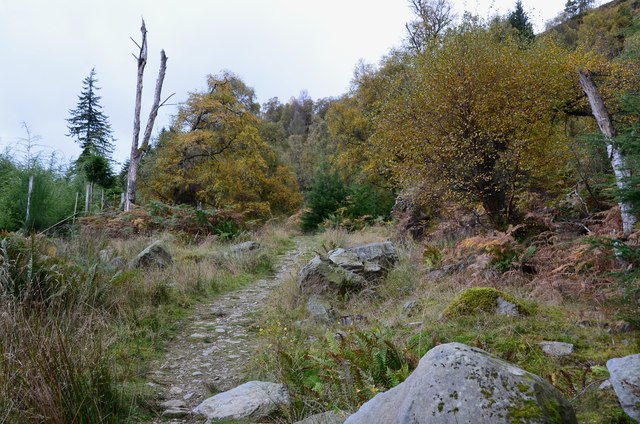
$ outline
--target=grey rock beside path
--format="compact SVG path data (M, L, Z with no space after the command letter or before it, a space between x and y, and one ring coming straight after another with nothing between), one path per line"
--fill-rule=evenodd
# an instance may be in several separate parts
M390 242L375 243L343 249L339 248L329 252L327 258L315 257L299 272L297 283L299 289L306 294L329 294L353 292L362 289L368 281L375 281L385 274L397 260L397 255L394 245Z
M447 424L451 423L506 424L521 422L532 424L554 423L577 424L576 416L570 405L553 386L544 380L482 350L457 343L439 345L428 352L421 360L417 368L404 382L388 391L377 395L346 420L344 424Z
M558 357L567 356L573 354L574 350L574 345L570 343L561 342L553 341L546 341L544 342L540 342L539 344L544 353L549 356Z
M161 241L157 240L148 246L134 258L131 264L131 268L150 268L152 267L165 268L173 264L173 260L171 256L161 245Z
M360 275L372 277L378 275L392 266L397 260L397 253L394 245L390 242L383 242L381 243L374 243L343 249L336 249L329 253L329 260L336 265Z
M314 257L308 264L303 267L298 276L297 284L302 293L309 295L312 294L317 294L321 295L326 294L343 293L351 291L356 291L362 288L366 282L364 278L348 270L334 265L330 262L319 257Z
M286 407L290 404L289 395L284 385L268 382L252 381L243 384L229 391L218 394L205 400L192 411L196 414L203 415L210 420L221 420L260 419L268 417L279 410L279 408Z
M316 322L323 323L330 323L335 322L337 318L335 311L328 302L324 300L320 297L316 295L311 295L307 302L307 309L312 317Z
M610 380L622 407L626 414L633 419L640 423L640 354L636 354L620 358L615 358L608 360L606 366L610 373Z
M230 247L230 252L235 253L246 253L252 251L257 250L261 247L260 243L259 243L255 241L246 241L248 242L244 242L236 244Z

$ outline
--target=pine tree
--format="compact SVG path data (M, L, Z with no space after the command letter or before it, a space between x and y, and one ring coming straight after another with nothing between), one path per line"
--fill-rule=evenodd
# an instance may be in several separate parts
M512 27L516 29L524 39L529 40L533 40L534 34L533 27L526 13L523 8L521 1L517 0L515 8L508 16L508 20Z
M73 137L83 150L78 160L79 161L92 156L100 156L110 161L114 149L112 131L108 117L102 112L100 103L101 97L97 95L97 91L101 89L95 84L99 81L95 78L95 68L91 70L88 77L83 80L83 88L81 93L78 97L78 102L76 108L69 111L71 117L67 119L69 132L67 136Z

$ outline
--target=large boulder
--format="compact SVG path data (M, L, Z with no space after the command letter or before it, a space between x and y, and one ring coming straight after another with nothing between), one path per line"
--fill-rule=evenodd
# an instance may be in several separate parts
M482 350L457 343L439 345L428 352L421 360L417 368L404 382L388 391L377 395L346 420L345 424L384 424L388 423L405 424L427 424L472 423L510 424L518 422L531 424L556 423L577 424L576 416L570 405L553 386L544 380Z
M164 268L173 264L173 260L171 256L162 246L159 239L148 246L134 258L131 264L131 268L153 268L151 267Z
M610 374L610 380L622 407L626 414L636 421L640 423L640 354L635 354L620 358L609 359L606 364Z
M243 384L229 391L218 394L205 400L192 411L196 414L206 416L210 421L223 420L240 420L244 419L259 420L267 417L275 413L282 407L287 407L290 403L289 394L284 385L268 382L252 381Z
M317 255L301 270L298 276L298 286L303 293L309 294L344 293L361 290L368 281L375 281L385 274L397 260L397 254L394 245L390 242L375 243L343 249L341 248L330 251L325 259Z
M374 279L380 276L391 267L397 260L397 254L394 245L390 242L384 242L382 243L372 243L345 249L340 248L336 249L329 253L329 259L333 264L362 276L368 279Z
M365 285L366 281L362 276L336 265L330 261L322 259L317 255L300 271L297 282L298 288L305 294L316 294L320 295L330 293L345 293L353 291L357 291Z

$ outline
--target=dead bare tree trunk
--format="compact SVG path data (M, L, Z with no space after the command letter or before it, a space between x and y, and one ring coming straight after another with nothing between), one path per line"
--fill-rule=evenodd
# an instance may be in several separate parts
M626 185L626 180L630 175L629 169L626 165L625 159L620 150L614 143L614 139L616 135L616 131L608 111L589 72L579 69L579 75L580 83L583 90L587 96L594 116L602 133L605 137L607 146L607 150L615 176L616 183L619 189L624 189ZM630 203L619 202L621 213L624 234L629 234L633 229L637 219L633 213Z
M143 136L142 143L139 145L139 136L141 124L140 119L142 96L144 68L147 62L147 32L144 20L142 20L141 32L142 34L142 40L141 44L136 44L139 48L139 53L136 57L138 63L136 97L134 120L133 137L129 164L126 196L124 210L129 211L136 202L136 191L137 173L140 162L148 149L153 126L159 109L173 94L168 97L162 103L160 102L162 87L166 71L166 67L167 57L163 49L161 52L161 59L158 77L156 83L154 99Z

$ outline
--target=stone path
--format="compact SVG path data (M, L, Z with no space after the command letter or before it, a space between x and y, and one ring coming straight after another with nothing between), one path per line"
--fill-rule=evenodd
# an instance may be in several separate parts
M259 325L259 312L272 290L293 272L293 266L301 253L300 242L296 239L296 248L279 258L277 266L279 270L273 278L260 280L243 289L218 296L210 303L198 305L188 323L171 343L163 360L153 364L151 370L147 375L148 384L156 390L159 410L163 415L155 419L153 423L203 423L205 419L191 415L189 411L214 393L230 390L245 381L246 367L250 365L257 342L251 328Z

